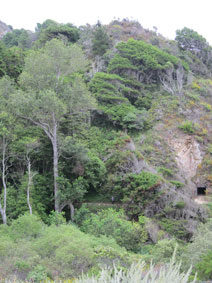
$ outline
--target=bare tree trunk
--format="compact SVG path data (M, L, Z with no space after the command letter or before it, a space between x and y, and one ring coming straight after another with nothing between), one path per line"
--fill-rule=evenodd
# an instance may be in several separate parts
M70 210L70 217L72 222L74 222L74 218L75 210L74 205L68 200L66 201L60 205L59 210L59 212L63 212L61 211L65 208L63 207L69 206Z
M2 145L2 179L4 196L3 199L3 208L1 204L0 205L0 212L2 216L3 224L7 224L6 210L7 194L6 174L6 149L7 145L4 137L3 136Z
M6 225L7 224L7 220L6 211L4 210L2 214L2 216L3 224Z
M74 222L74 211L75 213L74 207L72 203L69 203L70 211L70 213L71 221Z
M174 70L174 68L169 69L166 71L166 75L160 78L162 85L165 91L166 91L173 95L177 95L180 97L182 96L183 92L183 86L185 79L185 72L182 66L178 66L177 70Z
M53 111L52 116L52 129L49 124L41 121L36 121L30 118L26 117L21 117L29 120L31 120L30 121L44 130L44 131L51 141L53 149L53 164L54 184L54 193L55 207L55 211L58 211L59 213L60 201L59 196L58 191L59 193L58 182L57 180L59 175L58 165L59 155L58 148L57 131L58 125L55 117L55 113Z
M60 202L58 194L58 182L57 180L59 176L58 169L58 161L59 157L58 152L57 132L57 125L55 121L54 125L52 141L53 149L53 163L54 181L54 189L55 207L55 211L59 211Z
M31 167L31 163L30 158L31 157L27 156L27 163L28 173L28 177L27 192L27 202L29 209L30 214L32 215L32 207L30 203L30 187L32 182Z

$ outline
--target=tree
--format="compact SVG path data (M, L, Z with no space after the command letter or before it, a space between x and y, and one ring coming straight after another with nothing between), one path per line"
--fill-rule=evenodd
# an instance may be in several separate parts
M181 30L177 30L176 33L176 38L175 38L178 43L179 48L183 50L189 51L198 57L207 67L211 67L212 65L212 48L208 43L204 37L200 35L195 31L191 29L185 27Z
M45 47L39 50L31 52L26 59L25 67L20 79L20 84L24 91L18 91L14 97L12 102L16 104L16 113L23 118L28 120L42 129L50 140L53 148L53 161L54 183L54 190L55 210L59 212L60 208L59 188L57 180L59 176L58 168L59 152L59 135L60 125L66 115L72 119L76 116L84 112L88 112L94 105L94 101L91 97L80 75L74 75L76 72L85 70L88 63L83 54L81 49L76 45L66 46L60 40L54 39L47 43Z
M139 40L130 39L126 42L121 42L116 45L116 48L118 52L110 61L108 67L108 71L111 73L117 74L124 77L124 76L129 77L129 74L137 80L146 84L153 83L160 83L160 78L172 65L174 72L180 64L185 71L189 71L189 67L186 63L175 56L168 53L162 50L157 47L143 41Z
M85 193L87 192L87 183L82 176L74 180L71 184L67 178L63 177L58 177L58 182L60 186L59 197L60 195L60 204L59 211L62 211L67 205L70 209L70 217L71 221L74 221L74 204L76 201L81 202Z
M32 41L30 38L30 32L24 29L15 29L10 32L7 33L2 39L6 46L7 47L9 48L15 46L19 47L23 49L30 48L32 43Z
M176 38L175 38L178 43L178 45L181 49L190 51L193 53L197 53L199 52L208 44L205 38L200 35L195 31L186 27L185 27L181 30L177 30L176 33Z
M141 111L135 108L135 106L131 104L131 100L135 102L138 98L141 92L139 92L140 86L139 82L134 81L136 80L125 79L117 75L99 72L95 74L90 83L90 88L97 99L99 103L99 107L104 115L102 118L102 122L107 123L108 121L112 122L114 126L125 129L142 129L145 127L147 119L147 115L146 111ZM98 116L98 123L100 120ZM133 88L136 87L137 89Z
M6 47L3 42L0 42L0 77L2 77L5 75L7 75L12 78L16 80L18 80L17 79L21 72L24 64L24 54L23 50L18 47L6 48Z
M6 52L7 54L6 48L2 41L0 43L0 77L3 77L6 73L6 65L5 60Z
M209 249L207 253L202 255L199 262L195 265L194 270L195 271L196 271L198 275L198 279L201 280L210 280L212 277L212 251L210 250Z
M35 29L36 32L40 32L42 30L47 28L52 25L57 25L57 22L53 20L49 19L45 20L41 25L41 23L37 23L37 25Z
M9 113L8 108L8 97L10 92L14 91L13 85L9 79L4 77L0 81L0 155L1 153L0 162L0 171L3 188L1 192L0 201L0 211L2 218L4 224L7 224L7 217L6 213L7 205L7 179L8 171L11 165L11 160L12 156L10 150L10 145L14 138L14 133L13 133L15 125L15 121L13 116Z
M100 22L98 22L96 26L96 29L93 35L92 46L93 53L94 55L98 55L102 56L106 51L109 47L109 39L106 32L105 31Z
M31 188L33 185L33 179L37 172L33 171L32 168L33 161L32 159L32 155L39 145L39 142L37 137L33 137L29 135L25 135L24 131L22 131L22 135L13 146L14 151L19 155L21 160L23 160L23 162L27 170L27 177L26 186L27 204L29 209L29 213L32 214L32 205L30 199L30 192Z
M6 70L6 74L11 78L17 81L20 74L21 74L24 64L24 52L21 48L17 47L13 46L15 47L10 48L7 50L7 54L5 57Z
M179 64L179 67L175 70L172 64L170 64L170 68L165 71L167 72L160 77L162 85L164 90L173 95L176 95L181 96L183 93L183 89L184 83L186 80L186 76L187 74L183 68L183 66Z
M76 43L79 38L79 32L78 28L74 26L75 25L69 23L67 24L60 24L52 20L49 19L45 21L44 20L43 24L38 23L36 29L36 30L38 34L38 40L35 45L42 45L51 40L55 38L69 42Z
M123 210L117 211L111 208L109 208L96 212L98 213L91 213L84 219L80 228L83 232L91 234L96 236L105 235L114 238L119 245L124 247L129 250L136 252L141 250L142 243L143 243L148 239L147 232L144 227L143 227L137 223L133 223L127 219L126 215L125 215Z
M212 250L212 221L210 217L209 219L205 224L201 223L198 227L195 232L191 243L186 247L185 251L182 255L183 265L183 270L185 270L188 266L192 264L192 266L198 266L199 263L207 262L211 259L211 255L207 253ZM200 269L201 275L203 275L204 269L202 270ZM210 268L210 272L211 274L211 266L206 266ZM199 268L202 268L202 266L199 266ZM200 278L204 280L206 278Z

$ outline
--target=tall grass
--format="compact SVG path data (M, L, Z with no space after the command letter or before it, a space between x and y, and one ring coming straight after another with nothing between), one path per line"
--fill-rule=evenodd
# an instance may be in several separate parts
M90 277L86 275L76 281L76 283L185 283L190 282L192 283L197 282L196 277L190 280L189 278L191 274L191 266L186 273L180 272L181 263L176 263L174 255L170 262L161 266L156 266L152 264L148 268L145 262L136 263L132 264L130 268L126 271L125 271L114 266L114 268L112 269L105 268L101 271L99 276L94 276Z
M181 272L181 263L176 263L175 258L176 249L172 258L169 263L158 265L154 265L152 264L149 266L144 262L133 263L128 270L124 270L116 267L110 268L107 267L102 269L99 275L95 275L91 276L85 275L78 279L72 279L63 281L61 280L53 281L47 279L43 281L21 281L17 280L10 281L5 280L0 282L13 283L30 282L34 282L57 283L61 283L65 282L70 283L189 283L193 283L197 282L195 275L191 280L191 274L192 268L190 267L187 272Z

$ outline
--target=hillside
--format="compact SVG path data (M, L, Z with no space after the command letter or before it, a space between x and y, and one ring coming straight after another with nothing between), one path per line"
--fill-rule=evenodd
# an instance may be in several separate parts
M96 275L99 271L98 265L115 263L124 269L136 260L154 261L159 267L170 259L176 244L178 244L177 259L183 260L181 271L193 264L193 276L196 270L200 280L211 280L212 270L208 276L203 263L210 257L211 240L203 246L197 257L200 238L210 234L212 179L212 48L202 36L188 28L176 31L176 40L168 40L156 31L145 30L137 21L115 20L105 27L100 23L78 27L71 24L61 24L51 20L38 24L34 33L23 30L7 30L0 43L0 102L1 200L0 204L3 259L1 277L25 279L42 281L47 276L54 280L77 277L83 272ZM18 254L10 254L8 248L11 243ZM26 250L25 256L21 248L23 237ZM193 262L189 257L193 252L194 256ZM28 225L33 232L28 234ZM87 248L87 255L82 254Z

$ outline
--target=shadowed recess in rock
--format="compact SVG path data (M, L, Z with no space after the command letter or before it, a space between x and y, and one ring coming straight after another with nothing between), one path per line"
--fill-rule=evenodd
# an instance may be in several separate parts
M206 187L205 186L203 187L197 187L197 195L206 195Z

